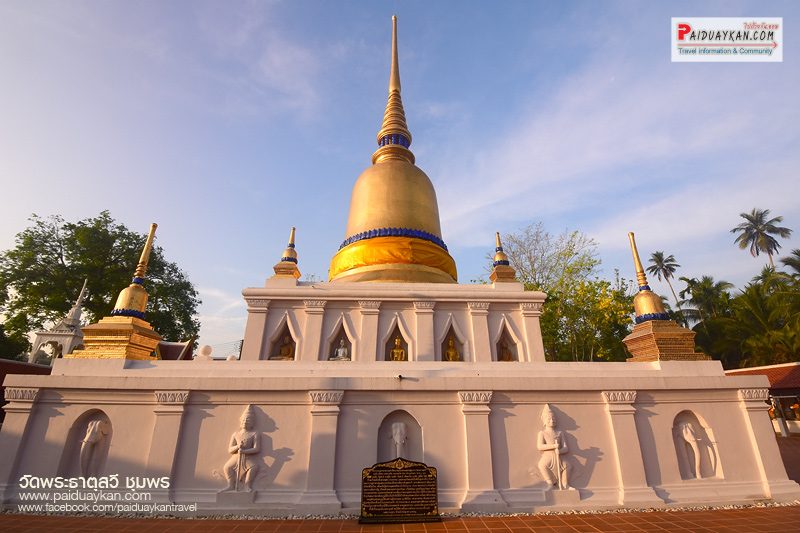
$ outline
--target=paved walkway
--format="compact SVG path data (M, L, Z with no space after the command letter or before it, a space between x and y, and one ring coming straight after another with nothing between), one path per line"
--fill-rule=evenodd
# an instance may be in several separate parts
M513 533L679 532L705 533L714 532L747 533L800 533L800 506L788 506L722 510L586 514L542 515L526 516L446 518L442 523L395 525L360 525L354 520L200 520L38 516L6 514L0 516L0 532L84 532L121 531L141 533L151 532L168 533L201 532L242 533L250 532L281 533ZM800 436L777 439L789 478L800 483Z
M800 507L772 507L724 510L594 514L588 515L539 515L520 517L489 517L447 518L441 523L394 525L359 525L356 520L193 520L59 517L8 515L0 516L0 527L3 531L54 532L94 532L109 531L174 533L203 532L243 533L248 532L281 533L510 533L521 533L660 532L686 532L699 533L716 532L747 533L766 532L783 533L800 532Z

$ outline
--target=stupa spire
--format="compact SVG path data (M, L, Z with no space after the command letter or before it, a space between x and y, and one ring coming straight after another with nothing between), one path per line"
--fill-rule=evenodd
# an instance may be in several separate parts
M666 312L660 296L651 291L637 249L633 232L629 232L628 235L630 243L635 267L639 292L634 298L635 320L637 324L651 320L669 320L669 316Z
M143 286L155 235L157 224L152 223L131 283L128 287L122 290L111 313L112 316L129 316L144 319L148 295Z
M401 97L401 87L399 69L397 38L397 16L392 16L392 55L388 93L388 99L381 128L377 135L378 148L372 157L372 162L376 163L380 161L392 159L400 159L405 160L413 164L415 160L413 153L409 149L412 137L407 125Z
M298 279L301 275L297 265L298 263L298 256L295 247L295 237L296 229L295 227L291 227L289 239L288 243L282 254L280 261L273 268L275 273L275 277L292 277L290 278Z
M68 314L66 319L70 319L74 321L78 321L80 320L82 305L85 298L88 281L88 279L85 279L81 290L77 298L75 303Z
M511 282L516 281L516 272L514 268L510 266L510 262L508 257L503 248L501 240L500 233L496 231L495 240L495 254L493 258L493 268L489 278L493 283L500 282Z

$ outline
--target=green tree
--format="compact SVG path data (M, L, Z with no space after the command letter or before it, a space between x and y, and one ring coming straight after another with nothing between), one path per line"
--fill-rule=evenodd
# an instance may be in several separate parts
M674 278L674 274L681 265L677 263L673 255L665 256L664 251L657 251L652 253L649 262L652 264L646 268L648 273L656 276L659 281L666 280L675 300L679 311L681 311L680 303L672 285L669 279Z
M626 357L621 340L629 332L631 325L632 298L628 294L629 285L617 276L614 283L597 278L600 261L597 257L595 241L578 231L565 231L557 236L547 232L540 222L528 226L515 234L503 236L504 249L520 280L528 290L540 290L548 295L540 320L545 351L548 360L588 361L593 360L621 360Z
M16 339L6 336L3 324L0 324L0 359L24 360L23 356L28 344L26 340L22 339Z
M800 249L794 249L790 255L790 256L779 259L784 265L788 267L794 272L790 273L794 276L800 276Z
M690 308L684 308L685 315L696 322L702 322L708 318L713 318L724 316L728 313L730 304L730 289L734 288L731 283L724 281L714 281L712 276L702 276L701 280L684 277L678 278L686 283L686 288L680 292L681 302L684 306L689 303Z
M770 266L775 267L772 257L781 247L774 235L787 239L793 231L789 228L777 226L784 220L780 215L769 219L770 209L763 210L755 208L749 213L741 213L740 215L746 221L732 229L731 233L738 234L734 242L742 249L749 248L751 254L754 258L763 252L768 255Z
M16 236L16 246L0 255L0 311L5 317L4 327L9 337L18 341L26 338L28 333L63 317L73 304L85 278L89 280L87 294L83 304L86 318L93 323L110 313L120 291L129 284L147 235L134 232L112 218L108 211L103 211L98 216L68 223L59 216L44 218L33 215L29 227ZM197 307L200 303L196 289L176 264L166 260L162 248L155 245L151 253L145 286L149 295L146 318L166 340L184 340L198 332Z

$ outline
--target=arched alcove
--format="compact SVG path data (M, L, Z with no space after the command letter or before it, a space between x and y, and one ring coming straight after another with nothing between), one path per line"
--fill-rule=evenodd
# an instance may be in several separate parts
M510 333L505 320L501 325L501 329L499 334L496 339L495 348L496 361L505 362L520 361L518 344Z
M378 431L377 454L378 462L390 461L397 458L395 440L398 427L394 424L403 424L405 431L405 441L403 445L403 458L414 461L423 462L424 454L422 434L422 428L415 418L405 410L397 410L388 414L383 420Z
M278 328L272 338L269 354L269 360L294 360L297 355L297 343L288 319L288 315L285 315Z
M457 361L472 361L471 348L469 338L459 326L452 314L448 314L447 319L440 331L436 339L437 350L436 359L442 361L448 361L447 352L449 343L448 339L452 336L455 349L458 351L459 357Z
M343 314L334 326L332 334L328 336L327 342L326 357L323 359L340 361L343 360L353 360L353 343L351 335L348 333Z
M106 462L112 438L113 429L109 418L102 410L92 409L79 416L72 425L67 435L59 465L58 472L60 476L71 477L80 476L89 477L103 475Z
M712 431L701 417L688 409L677 413L673 423L672 432L681 478L685 480L693 479L722 478L723 474L717 450L717 445Z
M451 324L440 346L441 360L444 361L455 362L464 361L464 342L460 339L452 325Z
M397 321L387 338L384 345L384 360L389 361L409 361L409 344L400 327L399 321Z

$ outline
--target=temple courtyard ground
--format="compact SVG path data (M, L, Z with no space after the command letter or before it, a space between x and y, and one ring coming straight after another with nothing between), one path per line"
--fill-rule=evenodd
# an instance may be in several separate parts
M0 531L51 532L78 532L123 531L140 533L151 532L181 533L186 532L215 532L236 533L253 532L276 533L420 533L430 532L451 533L510 533L645 532L720 532L743 533L769 532L780 533L800 532L800 505L775 507L751 507L740 509L687 510L597 513L589 514L544 514L525 516L491 516L447 517L440 523L393 525L359 525L356 520L293 520L271 519L234 520L200 519L149 519L98 517L42 516L12 514L0 514ZM790 479L800 482L800 435L786 438L776 438Z

